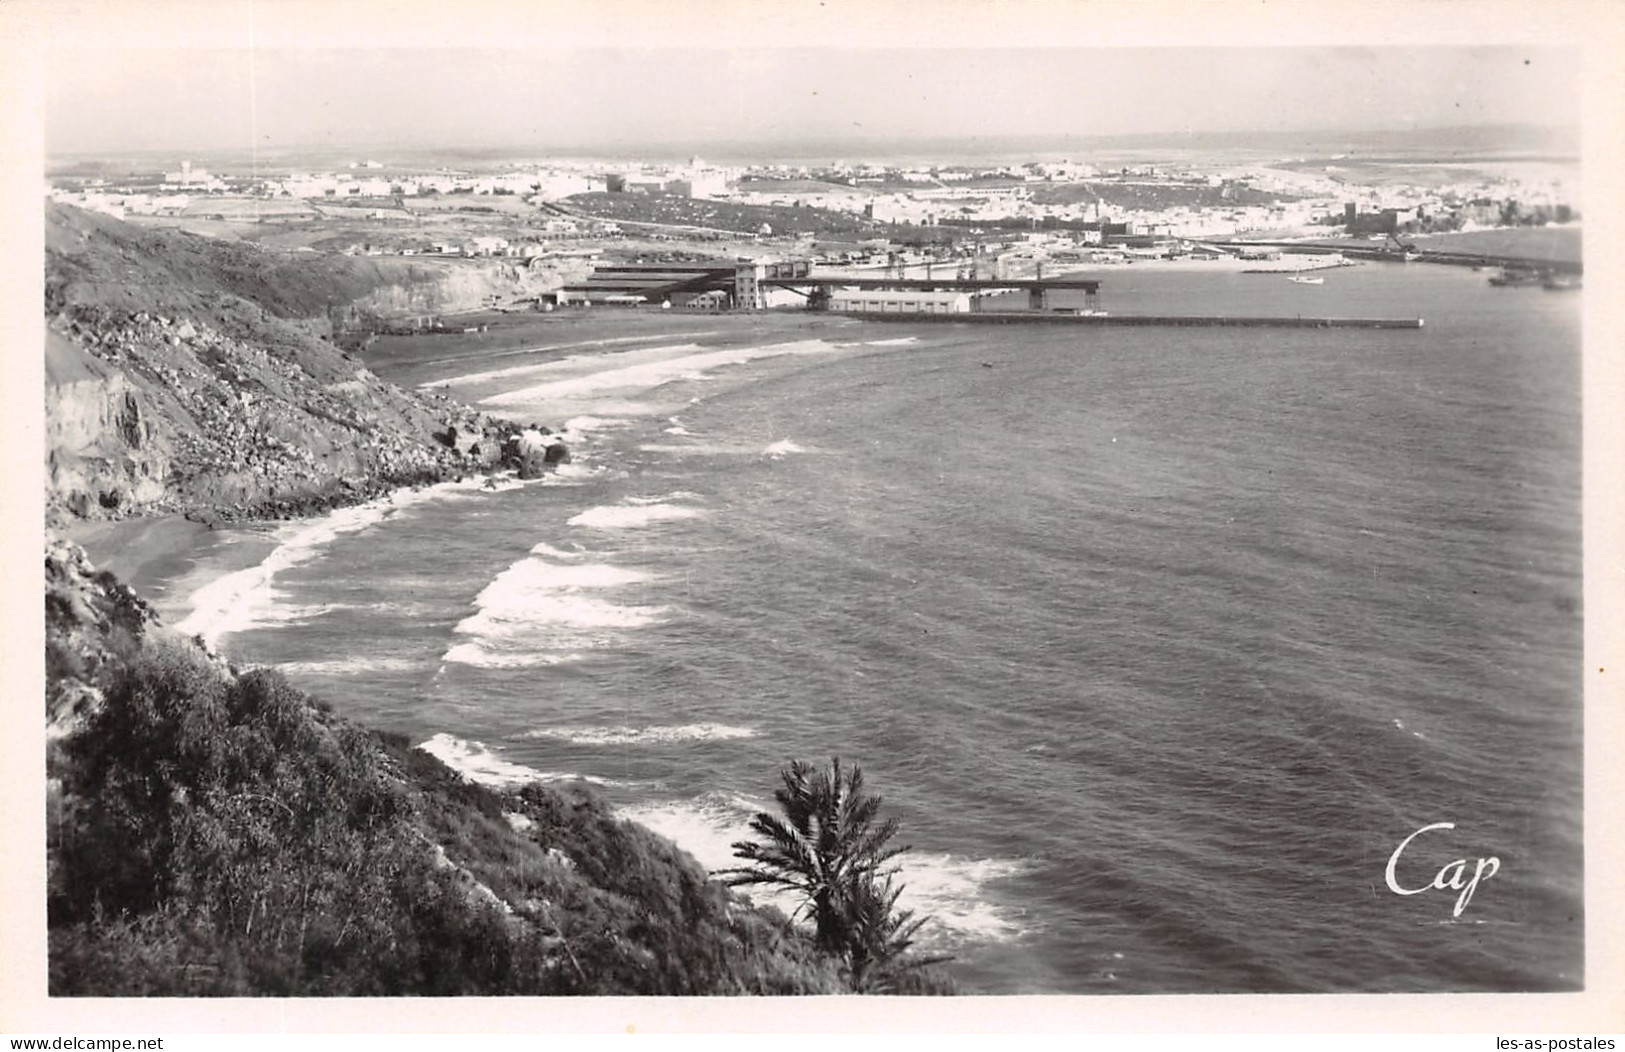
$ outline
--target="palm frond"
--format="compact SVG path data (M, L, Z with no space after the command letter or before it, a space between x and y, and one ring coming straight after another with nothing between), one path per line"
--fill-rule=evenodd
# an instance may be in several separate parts
M756 813L748 827L760 839L733 843L733 853L747 865L719 872L731 886L760 885L789 889L803 897L796 916L812 918L819 948L844 956L853 989L866 990L888 983L894 970L926 963L904 958L927 918L915 918L913 911L896 909L902 886L893 881L898 868L887 864L911 848L892 843L900 826L895 818L881 819L882 797L867 792L861 767L843 768L838 756L824 769L796 759L780 770L781 785L773 792L780 814Z

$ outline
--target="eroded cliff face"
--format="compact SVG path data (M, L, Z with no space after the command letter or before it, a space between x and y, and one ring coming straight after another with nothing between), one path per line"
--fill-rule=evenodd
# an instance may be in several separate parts
M519 425L486 417L439 396L404 391L382 381L327 339L329 302L319 297L295 262L261 259L243 245L212 246L178 232L135 230L108 218L54 208L48 221L46 440L48 522L179 511L203 518L297 515L379 493L391 487L459 476L496 467ZM368 265L342 292L395 287ZM264 303L232 291L234 286L264 298ZM284 312L318 310L312 318Z
M203 323L142 312L126 317L70 312L54 320L48 337L46 390L48 506L53 513L83 518L169 511L205 511L218 516L294 513L383 485L426 481L489 468L500 458L504 428L446 400L409 394L384 383L331 346L307 345L288 355L264 341L238 339ZM451 429L485 437L458 448L434 437Z
M47 480L56 504L79 517L91 517L98 512L158 502L163 498L170 467L171 444L155 431L150 402L120 369L112 368L87 353L58 331L48 331L46 352L45 437Z

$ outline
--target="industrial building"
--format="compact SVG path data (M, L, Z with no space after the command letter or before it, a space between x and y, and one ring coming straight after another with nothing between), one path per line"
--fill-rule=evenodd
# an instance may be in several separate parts
M623 264L598 266L584 283L566 285L558 292L558 303L639 303L687 305L700 293L720 293L700 300L705 309L760 309L767 306L768 291L762 282L808 277L811 264L804 260L780 262L737 262L715 261Z
M916 290L892 291L873 289L837 289L830 292L827 309L831 311L862 313L968 313L971 309L971 295L965 292Z
M1026 290L1029 311L1049 311L1048 295L1056 291L1083 292L1088 310L1097 307L1098 280L1069 278L909 278L885 276L814 275L809 260L727 262L719 261L636 263L597 266L585 282L563 286L557 293L544 296L540 304L642 304L699 309L757 310L772 307L802 306L810 310L830 310L851 313L965 314L973 312L974 296L992 291Z

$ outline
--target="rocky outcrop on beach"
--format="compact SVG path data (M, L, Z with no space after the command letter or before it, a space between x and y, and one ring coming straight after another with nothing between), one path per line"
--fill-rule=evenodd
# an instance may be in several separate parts
M568 461L570 456L569 450L560 437L544 429L526 429L507 439L502 448L503 462L515 464L519 479L529 479L541 477L549 468Z
M218 243L178 231L143 230L68 208L52 208L47 222L47 508L50 521L180 511L204 520L302 515L381 494L389 489L502 468L530 472L535 458L509 446L511 438L536 429L482 415L440 396L402 390L380 380L329 340L326 316L335 296L357 294L383 279L372 271L333 271L333 260L282 261L243 244ZM543 454L547 464L563 455Z

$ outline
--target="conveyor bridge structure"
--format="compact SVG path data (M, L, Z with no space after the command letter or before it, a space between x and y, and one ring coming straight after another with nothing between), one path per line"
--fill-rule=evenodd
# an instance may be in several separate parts
M783 288L806 297L809 309L826 309L833 289L866 289L900 291L963 291L977 293L1026 290L1030 310L1049 311L1049 294L1056 291L1083 292L1086 310L1097 307L1099 280L1059 278L1021 279L911 278L865 275L815 274L809 261L796 260L770 263L713 261L598 265L585 282L563 286L558 295L560 302L626 303L635 298L656 305L720 290L734 309L757 309L766 305L766 289Z

